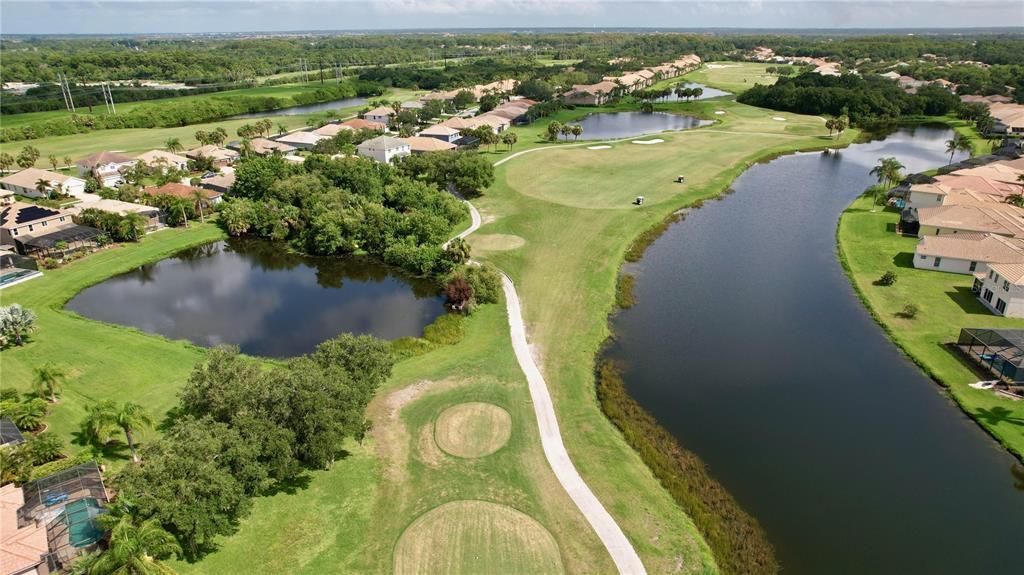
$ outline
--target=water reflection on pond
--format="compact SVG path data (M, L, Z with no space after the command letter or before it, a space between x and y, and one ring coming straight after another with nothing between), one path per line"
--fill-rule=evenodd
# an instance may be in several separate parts
M672 86L672 94L654 100L660 102L691 101L696 100L703 100L732 95L730 92L725 91L710 87L697 83L683 83ZM700 88L703 92L699 97L693 98L686 98L678 96L674 90L678 88Z
M581 120L571 124L580 124L584 130L581 140L601 140L634 137L668 131L683 130L710 124L713 122L690 116L657 112L653 113L631 112L616 112L612 113L596 113L588 115Z
M172 338L183 338L204 346L233 343L249 354L282 357L298 355L312 350L318 343L344 332L370 334L387 339L421 335L424 327L446 311L434 281L407 277L397 270L366 258L314 258L285 253L285 244L258 240L233 239L186 250L172 257L114 277L81 292L67 304L68 309L94 319L130 326Z
M359 97L355 97L314 104L296 106L261 112L256 112L240 114L233 116L227 119L237 119L256 118L276 116L286 116L299 115L360 106L365 106L368 102L367 98Z

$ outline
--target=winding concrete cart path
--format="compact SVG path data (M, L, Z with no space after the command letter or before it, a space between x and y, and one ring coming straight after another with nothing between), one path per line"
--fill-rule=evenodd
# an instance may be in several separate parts
M558 480L599 537L616 565L619 573L627 575L645 575L646 571L636 551L621 529L579 474L572 462L562 440L556 415L546 382L530 351L519 298L511 278L502 271L502 276L512 343L517 361L527 380L545 456ZM455 237L465 238L477 230L483 222L479 212L469 201L463 200L470 209L472 220L471 226ZM516 153L495 163L499 165L520 155L551 148L541 147Z

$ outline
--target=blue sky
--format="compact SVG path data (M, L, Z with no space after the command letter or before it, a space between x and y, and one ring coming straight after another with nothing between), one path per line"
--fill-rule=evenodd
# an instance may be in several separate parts
M928 0L873 1L815 0L706 1L686 0L355 0L330 1L290 0L260 1L217 0L177 2L155 0L89 1L1 0L0 5L0 34L58 34L81 33L104 34L233 32L262 31L438 28L636 27L651 28L847 28L916 27L920 28L1016 26L1024 28L1024 2L977 0L938 1Z

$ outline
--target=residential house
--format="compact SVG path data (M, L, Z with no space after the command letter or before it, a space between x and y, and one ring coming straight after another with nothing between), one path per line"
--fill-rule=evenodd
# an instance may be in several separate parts
M146 231L152 231L163 226L159 209L152 206L110 199L101 198L94 200L89 200L76 204L67 210L76 216L86 209L94 209L123 216L132 213L138 214L147 220L145 225Z
M411 144L405 140L388 136L379 136L366 141L357 146L357 153L361 156L371 158L382 163L390 163L394 158L407 156L411 154Z
M1003 184L1010 184L1020 191L1017 193L1024 193L1024 183L1021 179L1024 174L1024 170L1019 169L999 163L991 163L985 165L957 170L958 171L952 173L957 176L974 176L988 180L996 185Z
M897 81L901 78L901 74L895 71L891 71L880 74L880 76L891 80L897 80Z
M401 110L407 110L418 111L424 108L424 102L420 100L409 100L401 103Z
M103 187L116 187L124 183L122 172L136 163L137 159L115 152L101 151L82 158L75 162L79 169L80 174L85 175L90 174L98 180Z
M995 122L993 130L998 133L1004 133L1014 135L1024 135L1024 105L1009 103L993 103L989 105L989 111Z
M986 273L980 273L975 276L975 282L972 289L978 294L978 299L995 314L1010 317L1024 317L1024 263L992 263Z
M18 245L23 238L41 234L45 232L74 225L73 214L69 211L20 202L12 202L0 207L0 245ZM25 253L19 247L19 253Z
M988 233L1011 237L1024 237L1024 209L1003 203L988 203L975 205L968 204L948 205L916 209L920 226L918 236L953 235L965 232Z
M200 187L222 194L228 194L235 181L235 175L232 173L221 173L206 178L202 178L200 182Z
M166 171L167 169L188 170L188 158L184 156L163 150L151 150L136 157L136 159L151 168Z
M429 137L415 136L401 139L409 144L411 153L416 154L431 152L456 150L457 146L453 143L440 139Z
M574 85L571 90L566 91L563 95L563 100L566 104L598 106L605 104L621 89L619 85L612 81L603 81L595 84L583 85Z
M667 79L674 78L680 74L680 70L671 64L663 64L649 68L658 78Z
M210 160L215 167L220 167L229 166L239 159L240 155L237 151L214 145L205 145L198 148L187 151L185 155L190 159L197 160L205 158Z
M979 95L962 95L960 98L963 103L983 103L987 105L995 104L999 103L1006 104L1013 102L1013 98L1008 96L998 95L983 96Z
M491 111L468 119L472 128L476 128L485 125L489 126L495 133L500 133L509 128L511 124L510 120L499 115L492 114Z
M381 106L365 112L362 116L365 120L381 124L388 125L391 118L395 113L393 108L385 106Z
M252 151L257 155L288 154L294 152L297 148L284 142L272 140L264 138L254 138L249 141Z
M277 142L286 144L295 148L302 149L313 149L321 140L330 139L326 136L307 131L299 131L283 135L276 138Z
M0 488L0 572L4 575L45 575L50 573L46 560L49 549L46 525L35 522L28 522L22 525L19 521L18 512L24 505L24 491L10 482Z
M46 170L35 168L28 168L9 175L0 180L0 185L3 189L16 194L28 197L46 197L58 190L62 193L81 198L85 193L86 182L82 179ZM46 183L45 192L39 192L40 179Z
M453 143L461 137L461 131L453 127L442 124L439 124L429 127L419 132L420 137L436 139L446 143Z
M1011 238L995 234L963 232L955 235L923 236L916 247L913 261L914 268L963 274L987 273L989 265L996 263L1024 263L1024 239Z
M197 192L201 194L207 204L214 205L221 203L223 198L223 193L215 190L201 188L179 183L171 182L158 187L149 187L142 190L143 193L149 196L153 196L168 195L191 200L195 200Z
M388 127L386 122L378 122L372 121L362 118L354 118L340 123L339 126L357 131L364 130L370 130L382 132L386 131Z

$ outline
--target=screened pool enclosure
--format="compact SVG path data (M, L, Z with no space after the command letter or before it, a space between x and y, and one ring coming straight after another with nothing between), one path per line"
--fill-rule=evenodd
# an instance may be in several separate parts
M1024 389L1024 330L976 328L962 328L957 341L958 348L975 362L985 368L1003 383L1019 392Z

